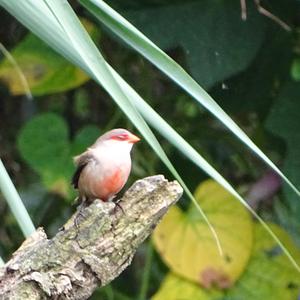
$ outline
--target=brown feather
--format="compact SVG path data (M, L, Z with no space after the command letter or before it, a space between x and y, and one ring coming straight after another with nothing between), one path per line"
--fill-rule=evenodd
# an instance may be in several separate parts
M77 167L72 177L71 183L74 187L76 190L78 187L79 179L82 171L90 161L94 159L92 155L87 151L82 154L75 157L74 156L74 161L77 166Z

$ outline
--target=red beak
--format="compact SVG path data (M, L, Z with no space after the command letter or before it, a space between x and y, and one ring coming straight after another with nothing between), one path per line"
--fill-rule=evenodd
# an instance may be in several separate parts
M140 138L133 134L131 134L128 138L128 142L134 144L140 141Z

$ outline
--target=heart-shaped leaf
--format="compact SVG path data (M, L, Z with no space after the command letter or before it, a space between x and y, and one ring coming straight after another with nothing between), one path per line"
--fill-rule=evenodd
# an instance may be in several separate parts
M174 272L186 278L201 284L203 286L208 288L215 284L221 288L228 288L237 280L244 270L250 256L252 244L252 221L250 215L242 205L236 201L236 199L217 183L212 180L207 180L198 187L195 193L195 197L214 227L219 237L224 253L222 258L218 252L216 246L209 230L193 206L185 213L177 207L173 207L164 218L155 231L154 236L155 245L162 258L170 268Z
M222 299L231 300L272 300L276 299L280 300L299 299L300 279L300 274L290 263L282 251L260 224L255 224L254 229L254 243L250 260L243 274L233 287L225 291L209 290L203 288L190 281L171 273L166 276L161 286L157 292L152 298L152 300L172 300L176 299L185 300L195 299L200 300L218 300ZM272 224L268 224L275 233L281 240L296 260L299 262L300 258L300 251L294 244L289 236L283 229L276 225Z
M37 173L41 175L44 185L49 189L65 196L67 196L70 188L69 179L73 170L70 152L70 147L68 139L68 132L67 125L61 117L52 113L45 114L42 114L30 120L22 129L18 137L18 147L21 154L25 160Z

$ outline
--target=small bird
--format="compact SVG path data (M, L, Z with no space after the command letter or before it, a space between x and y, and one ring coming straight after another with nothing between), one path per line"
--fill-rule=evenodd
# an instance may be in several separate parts
M72 184L74 188L79 190L79 200L85 203L89 203L96 199L100 199L103 201L111 201L115 196L124 186L129 176L131 169L131 160L130 153L133 146L136 143L141 140L137 136L124 129L113 129L100 136L93 145L80 155L74 157L74 161L77 167L72 179Z

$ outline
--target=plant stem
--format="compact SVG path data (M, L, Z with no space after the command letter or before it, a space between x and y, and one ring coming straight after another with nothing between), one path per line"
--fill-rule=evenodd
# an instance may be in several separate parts
M138 299L141 300L146 300L148 290L150 274L151 266L153 255L154 250L153 247L151 240L149 240L147 248L145 264L144 270L142 278L141 286L139 295Z

